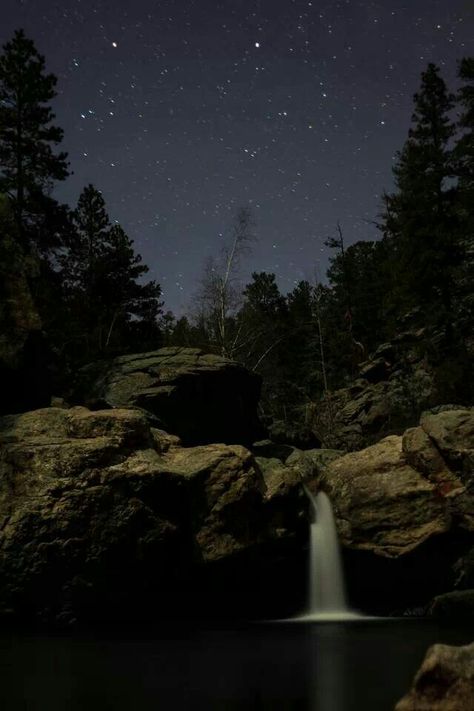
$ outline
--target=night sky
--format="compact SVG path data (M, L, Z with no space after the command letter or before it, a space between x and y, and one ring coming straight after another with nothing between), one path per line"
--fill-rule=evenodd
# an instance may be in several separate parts
M456 88L456 62L463 56L474 55L474 0L384 0L377 2L296 0L1 0L0 44L4 44L21 26L47 60L47 70L57 75L59 95L54 104L58 124L65 130L64 149L68 151L73 174L57 191L58 198L74 206L83 186L91 182L103 192L111 218L121 223L164 290L165 306L179 314L191 304L206 255L217 255L240 205L253 208L257 241L242 265L242 279L247 282L252 271L274 271L285 294L301 279L324 275L329 254L323 243L340 220L347 243L377 236L373 223L380 209L381 192L391 189L393 157L406 139L412 111L412 96L429 61L440 65L451 89Z

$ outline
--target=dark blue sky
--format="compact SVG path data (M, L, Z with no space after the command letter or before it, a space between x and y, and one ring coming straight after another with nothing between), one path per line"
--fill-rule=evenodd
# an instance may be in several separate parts
M347 243L374 237L381 192L392 187L391 167L394 155L406 138L412 110L412 95L418 89L420 74L431 60L439 65L454 90L457 60L474 53L474 6L470 0L385 0L376 2L293 0L2 0L1 44L8 40L16 28L23 27L46 57L48 70L58 75L57 123L65 129L65 146L74 172L57 194L73 206L83 186L91 182L103 192L111 218L122 224L163 289L166 307L180 313L191 305L206 255L217 254L230 230L236 210L242 205L252 207L258 240L242 264L243 282L255 271L275 271L283 292L290 291L298 280L326 272L328 252L323 243L340 220Z

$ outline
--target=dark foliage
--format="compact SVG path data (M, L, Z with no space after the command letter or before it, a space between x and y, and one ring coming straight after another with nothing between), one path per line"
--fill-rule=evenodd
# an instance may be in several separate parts
M86 362L107 353L118 353L160 345L160 331L158 323L162 305L160 301L161 289L155 282L140 283L141 277L148 272L148 267L142 264L142 257L134 252L133 243L118 224L111 225L101 193L93 185L88 185L81 193L77 207L72 216L74 229L59 260L60 266L59 275L69 316L68 339L68 351L73 353L79 349L82 361Z
M241 290L238 283L238 267L253 237L253 219L247 207L237 213L226 250L208 264L194 314L176 319L171 312L162 313L160 285L145 279L148 269L121 226L110 221L101 192L92 185L85 187L74 210L56 202L50 194L55 183L68 177L67 155L57 150L63 136L50 105L55 96L56 77L45 72L45 60L20 29L4 47L0 62L0 289L2 332L0 360L12 352L20 363L22 344L29 342L30 332L47 341L54 356L47 366L59 383L66 382L71 371L87 362L104 356L154 349L162 345L193 346L232 357L263 377L262 414L277 421L284 430L308 425L319 402L325 402L331 428L331 392L352 383L363 361L383 343L399 338L409 320L411 330L424 328L423 357L436 377L439 399L468 402L474 396L469 390L472 375L474 300L474 59L465 57L459 64L460 87L456 95L450 93L437 67L431 63L422 75L420 90L414 97L412 124L394 167L395 189L384 197L379 240L346 244L341 225L325 243L333 250L325 284L300 281L288 295L280 293L274 273L253 273L251 282Z
M56 153L54 149L62 140L64 131L51 123L55 118L49 103L56 97L55 86L57 81L54 75L45 73L45 60L37 51L32 41L20 29L4 47L4 52L0 59L0 192L6 193L12 201L19 234L25 242L32 241L40 252L45 252L57 243L59 235L57 230L51 229L50 218L56 203L48 196L54 181L63 180L69 175L65 152ZM44 229L46 220L49 229Z

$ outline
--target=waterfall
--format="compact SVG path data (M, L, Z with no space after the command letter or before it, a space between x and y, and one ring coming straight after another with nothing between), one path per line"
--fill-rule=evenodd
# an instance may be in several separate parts
M310 530L309 589L308 611L301 619L328 620L344 619L358 617L356 613L351 612L347 606L343 570L338 538L332 506L329 498L326 493L321 491L314 497L308 489L304 487L305 491L312 503L315 515Z

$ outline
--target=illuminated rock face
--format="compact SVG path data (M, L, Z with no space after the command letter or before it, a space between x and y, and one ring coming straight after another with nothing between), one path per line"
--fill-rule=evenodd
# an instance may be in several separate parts
M401 614L407 608L428 609L430 598L453 589L458 585L465 587L472 584L472 556L464 557L473 546L474 471L473 466L474 438L474 409L457 409L422 416L419 427L407 430L403 436L390 436L363 450L344 455L329 464L319 476L316 486L327 490L334 507L338 531L344 551L349 595L376 614L385 614L387 610Z
M419 427L407 430L403 436L389 436L371 447L339 457L324 470L320 485L329 492L335 509L341 541L347 547L374 552L378 555L396 558L417 548L431 537L445 533L456 526L468 531L474 531L474 521L472 515L474 500L474 410L462 409L426 415L422 419Z
M0 538L0 605L4 612L9 609L17 615L63 622L113 615L127 619L140 617L139 600L150 605L150 597L162 602L189 582L188 578L206 566L250 551L266 533L262 512L264 483L249 451L239 445L214 444L187 448L178 447L179 439L150 427L142 412L119 409L92 412L83 407L69 409L49 408L4 418L0 422L2 457L0 464L0 519L3 523Z
M470 557L454 575L451 565L473 546L472 505L473 411L459 410L429 416L403 437L390 437L365 450L341 456L341 452L317 450L300 451L263 441L255 445L254 453L239 444L211 443L185 447L177 435L162 431L144 410L119 408L92 411L80 406L69 408L47 408L0 418L0 614L22 619L64 623L161 618L186 611L194 615L217 610L226 615L287 616L302 610L305 601L309 516L302 481L313 491L326 490L333 501L338 531L343 547L350 604L363 611L385 613L422 602L454 588L455 578L469 583Z
M215 442L250 444L260 438L263 433L257 414L261 383L260 377L248 371L237 363L217 355L207 354L196 348L163 348L152 352L119 357L107 362L94 364L82 370L75 401L94 407L139 407L154 415L164 430L178 434L186 445L205 444Z
M474 707L474 643L466 646L457 647L440 644L436 644L429 648L422 664L415 677L412 688L408 694L396 704L396 711L466 711Z

